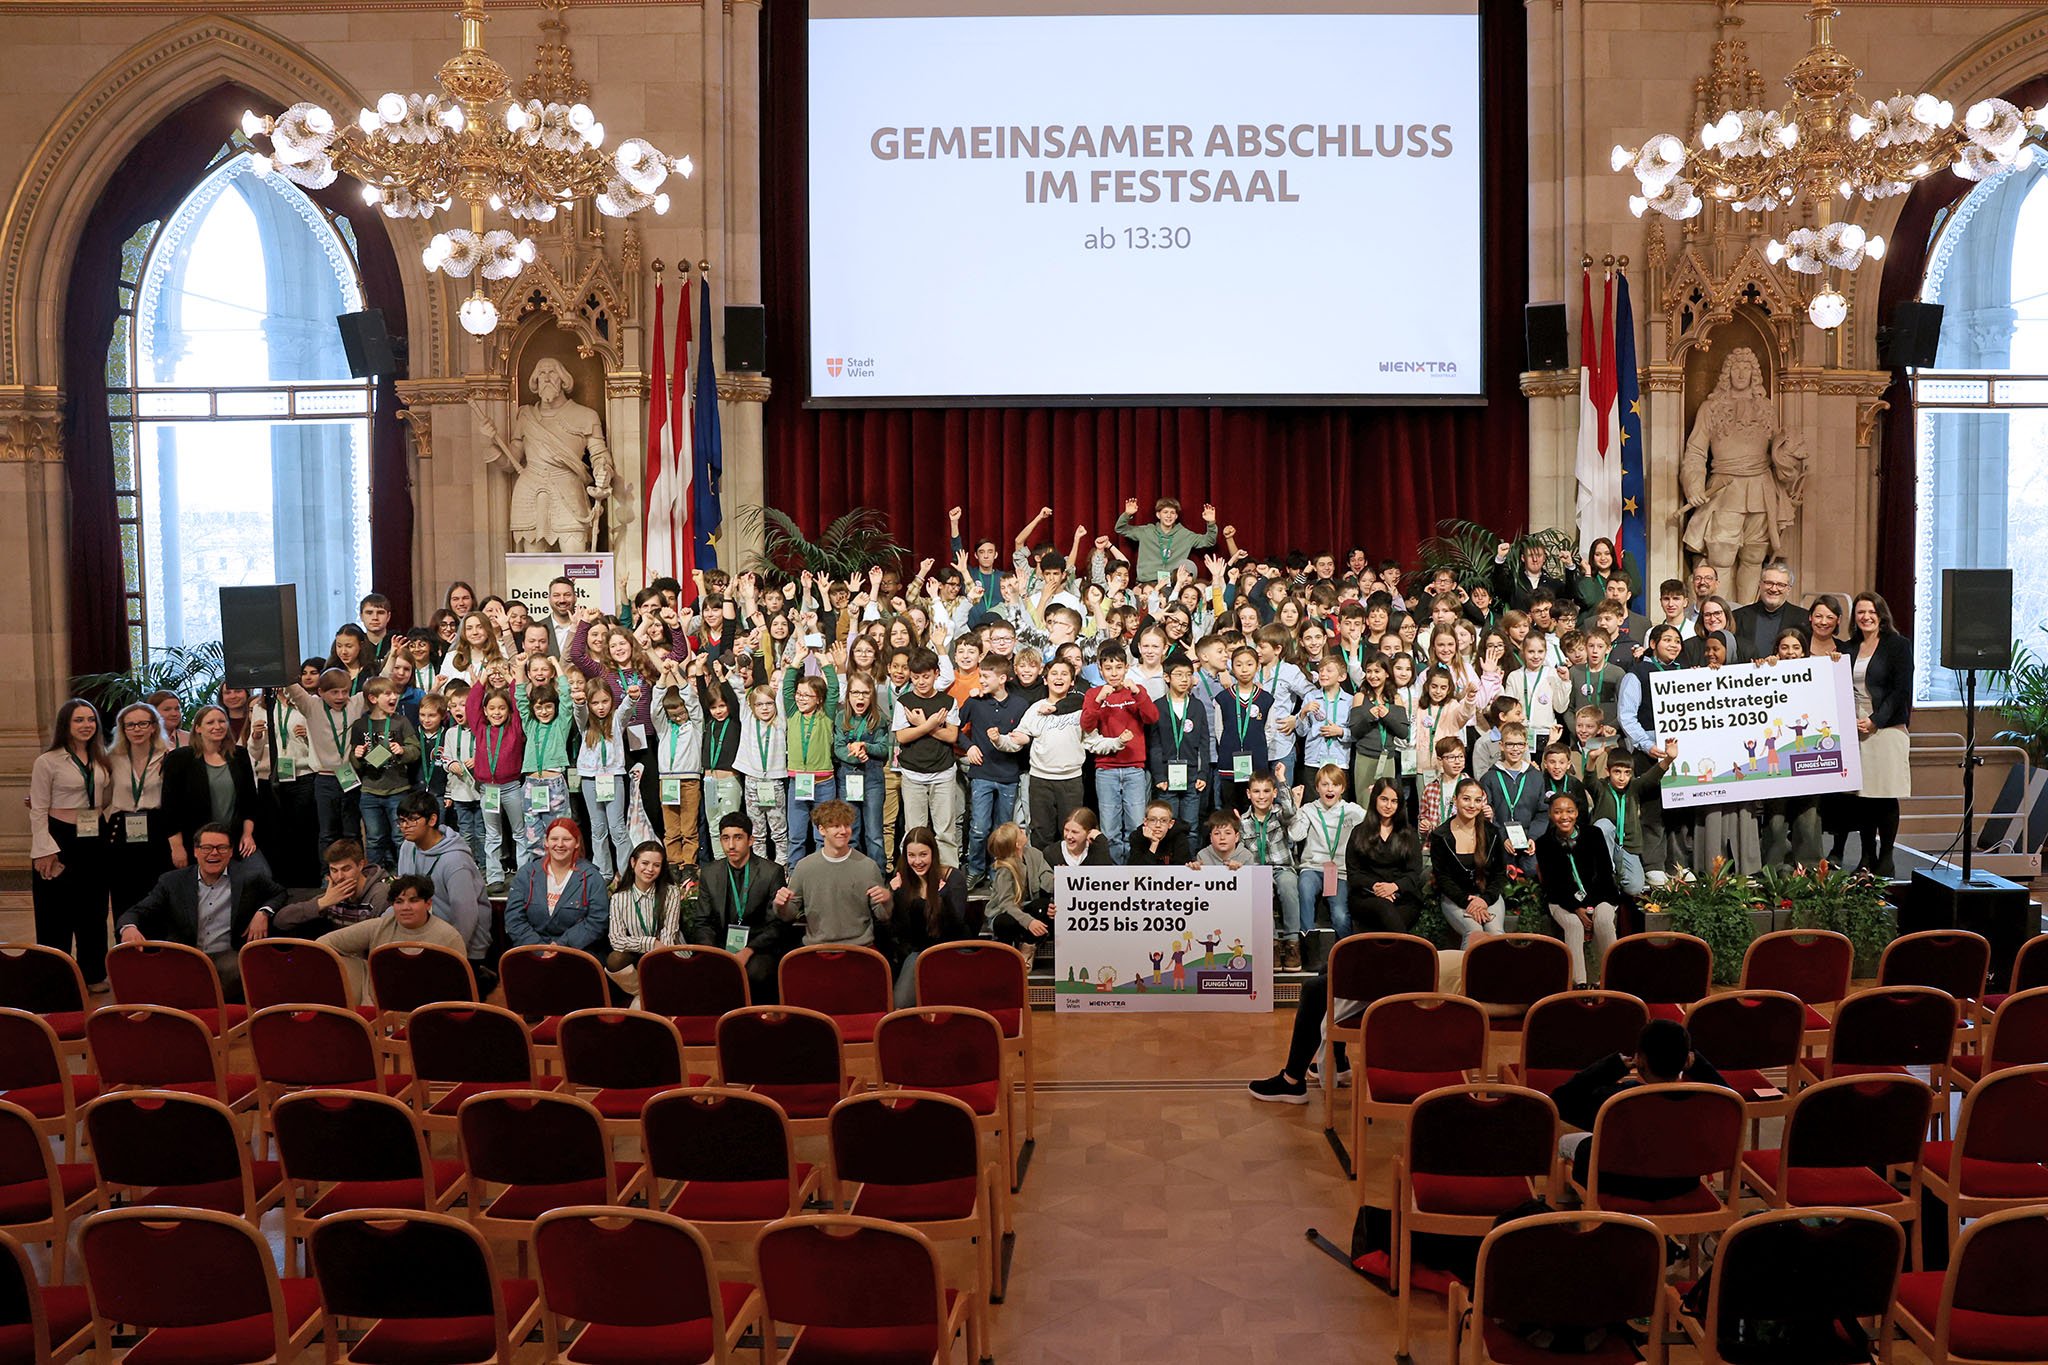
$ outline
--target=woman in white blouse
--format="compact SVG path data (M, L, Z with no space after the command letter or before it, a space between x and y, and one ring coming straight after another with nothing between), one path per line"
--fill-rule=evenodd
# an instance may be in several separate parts
M140 901L163 873L171 869L167 827L161 817L163 761L170 750L159 711L139 701L123 708L116 717L114 737L108 755L110 769L107 834L109 842L108 881L117 914Z
M73 954L89 987L103 989L108 941L108 860L104 857L103 818L112 788L110 763L101 744L99 718L92 704L76 697L60 705L49 745L32 766L29 795L34 919L38 943Z

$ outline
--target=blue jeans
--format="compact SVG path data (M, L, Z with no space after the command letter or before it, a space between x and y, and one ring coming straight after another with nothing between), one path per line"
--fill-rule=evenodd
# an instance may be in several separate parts
M988 836L994 828L1014 818L1018 788L1015 782L1003 783L972 776L969 782L969 833L965 861L970 878L987 877L989 870L987 847Z
M482 869L486 886L503 884L507 881L505 853L511 852L514 866L520 861L516 850L523 830L526 807L523 785L519 780L500 784L489 784L499 792L500 810L496 815L484 811L479 802L479 815L484 827L485 859Z
M1285 941L1299 940L1302 932L1302 906L1298 873L1294 868L1276 867L1273 871L1273 884L1279 906L1280 922L1279 937Z
M800 800L796 797L797 779L793 774L788 780L787 824L790 853L784 865L790 867L813 848L822 848L822 837L813 838L814 828L810 819L812 808L818 804L833 801L836 796L836 778L829 776L814 776L814 797L810 800Z
M844 766L840 769L838 780L842 791L850 790L846 783L847 775L858 773L864 782L861 800L853 801L848 798L856 814L855 843L878 867L887 867L884 820L886 789L886 770L882 760L872 759L864 764Z
M1197 852L1208 842L1201 828L1201 824L1205 793L1194 789L1192 776L1187 791L1177 792L1155 788L1150 799L1163 801L1173 808L1175 818L1188 825L1190 848Z
M1497 896L1487 907L1490 919L1483 925L1471 918L1464 902L1455 902L1446 897L1440 899L1440 909L1447 923L1458 936L1460 949L1465 948L1474 934L1497 934L1511 932L1512 926L1507 922L1504 903Z
M623 774L598 774L586 778L581 785L591 823L593 860L603 878L610 880L627 866L631 848L627 828L627 815L631 778ZM609 788L611 798L607 801L599 801L599 794Z
M1299 869L1296 875L1302 933L1306 935L1316 932L1316 905L1322 891L1323 877L1321 865ZM1337 939L1342 940L1353 931L1348 905L1348 884L1341 875L1335 882L1335 892L1329 899L1332 926Z
M379 795L359 790L358 795L363 828L366 856L374 866L389 868L395 865L397 806L405 793Z
M1597 822L1595 827L1603 834L1615 870L1617 885L1624 895L1637 898L1643 894L1646 884L1645 868L1640 857L1621 848L1617 840L1612 820L1604 819Z
M445 804L450 813L453 827L469 846L480 871L487 867L485 860L484 825L479 801L452 801Z
M1150 787L1149 774L1144 767L1098 767L1095 775L1101 831L1109 843L1112 856L1119 865L1127 861L1130 837L1141 825Z
M330 773L316 773L313 777L313 794L318 835L318 850L322 855L330 843L343 837L354 837L360 834L358 791L343 792L337 777Z
M561 776L546 778L530 775L523 779L525 806L518 862L522 864L540 857L547 828L555 819L565 817L573 818L566 778Z

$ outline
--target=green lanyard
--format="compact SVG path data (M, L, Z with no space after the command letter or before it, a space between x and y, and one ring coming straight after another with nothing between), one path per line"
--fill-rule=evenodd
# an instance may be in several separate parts
M727 864L729 888L732 901L732 919L735 924L743 921L746 911L746 898L751 878L751 860L749 860L742 876L735 878L731 864Z
M640 924L640 937L651 937L654 933L654 922L652 910L655 898L652 890L643 892L636 886L630 894L630 901Z
M1590 694L1594 705L1604 705L1601 673L1604 673L1604 669L1598 672L1589 667L1585 667L1584 672L1587 688Z
M1156 547L1162 570L1169 566L1171 549L1172 537L1170 533L1159 528L1155 522L1154 531Z
M499 725L489 725L487 729L486 745L487 767L491 775L489 779L492 783L498 781L497 775L506 727Z
M388 739L391 730L392 722L388 718L380 722L372 720L367 727L368 737L374 740L381 739Z
M671 769L681 769L680 740L683 730L682 726L672 724L668 733L668 756L664 767Z
M1533 715L1533 695L1536 685L1532 680L1533 676L1525 667L1522 671L1523 679L1521 687L1524 703L1525 716Z
M1340 643L1338 648L1340 657L1345 664L1347 682L1351 675L1351 671L1354 664L1358 666L1362 681L1362 670L1363 648L1361 643L1356 652L1357 656L1354 660L1353 651L1345 649Z
M1319 804L1313 809L1325 837L1328 860L1334 862L1337 856L1336 837L1330 829L1324 807ZM1344 817L1340 807L1338 813L1338 833L1342 832Z
M446 730L437 730L430 735L422 733L422 771L430 771L439 764L439 753L446 736Z
M1256 861L1262 866L1266 861L1266 854L1268 817L1258 817L1251 821L1255 838Z
M1428 715L1429 721L1429 738L1432 745L1436 739L1441 737L1438 731L1444 704L1440 703L1429 709Z
M1623 792L1616 792L1616 846L1625 849L1626 809L1627 794Z
M1517 782L1513 796L1509 797L1505 775L1506 769L1496 767L1495 772L1499 790L1508 813L1512 812L1518 804L1526 785L1528 770L1524 769L1517 776Z
M337 757L345 761L347 748L342 731L336 722L334 709L330 706L324 706L323 710L337 751Z
M597 767L600 774L608 767L609 757L608 739L600 739L597 748Z
M156 760L156 751L152 740L149 753L139 769L134 768L131 751L131 803L140 810L140 798L146 786L150 767Z
M1269 682L1266 668L1260 668L1255 674L1255 681L1259 687L1272 692L1277 696L1277 686L1279 663L1271 666L1271 678Z
M1584 884L1576 868L1576 838L1563 841L1567 856L1566 861L1573 880L1577 901L1582 905L1586 900L1586 893Z
M1170 692L1165 704L1172 728L1172 752L1177 758L1182 748L1186 729L1187 707L1185 701L1179 710L1175 710Z
M96 781L91 766L80 761L75 754L67 751L67 756L78 771L85 787L87 808L96 806Z
M1248 750L1248 735L1250 731L1251 709L1257 693L1256 688L1252 698L1247 698L1233 691L1239 704L1235 721L1239 750Z
M719 758L722 753L723 736L731 723L730 719L714 722L712 727L711 746L711 757L713 766L717 765Z
M816 713L800 713L798 721L800 756L803 762L809 763L811 741L816 722Z
M772 735L769 726L757 724L757 745L760 757L761 775L766 778L770 766L769 759L772 741Z

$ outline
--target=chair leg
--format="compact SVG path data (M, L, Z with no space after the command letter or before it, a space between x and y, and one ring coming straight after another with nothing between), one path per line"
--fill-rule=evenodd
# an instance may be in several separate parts
M1399 1259L1395 1277L1397 1303L1397 1356L1406 1358L1410 1353L1412 1276L1412 1231L1404 1222L1390 1242ZM1401 1200L1397 1197L1393 1216L1399 1221Z

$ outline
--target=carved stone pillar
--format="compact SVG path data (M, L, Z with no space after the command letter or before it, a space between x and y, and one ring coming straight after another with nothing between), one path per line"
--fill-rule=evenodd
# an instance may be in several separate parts
M0 672L0 811L0 863L25 866L29 848L24 805L30 766L47 741L47 725L59 702L69 694L68 603L70 589L61 394L54 386L0 385L0 576L15 589L0 596L0 645L10 665Z
M722 374L718 384L723 443L724 475L721 485L722 527L717 546L720 566L734 572L761 548L757 528L743 528L736 516L740 508L764 504L763 406L771 394L771 381L765 376L746 374Z

